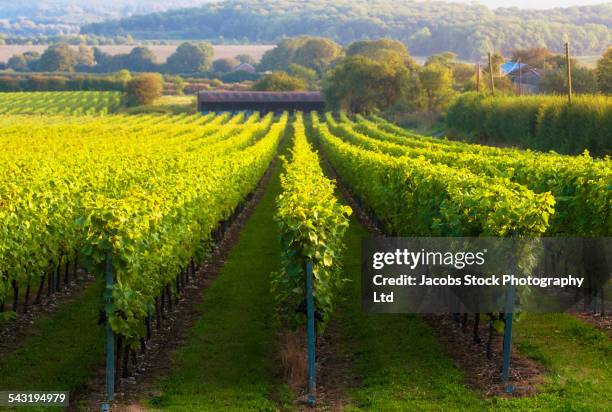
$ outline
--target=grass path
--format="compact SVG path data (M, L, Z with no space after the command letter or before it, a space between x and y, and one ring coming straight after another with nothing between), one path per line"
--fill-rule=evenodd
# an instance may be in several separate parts
M526 411L612 411L612 342L603 332L569 315L560 314L542 315L531 315L515 325L514 343L522 353L540 362L547 368L549 375L539 394L535 397L509 400L498 398L486 400L462 383L462 374L448 357L429 326L417 315L387 314L369 314L362 312L360 304L360 239L369 234L354 218L346 235L345 269L351 281L337 310L336 315L342 333L337 348L352 361L352 374L361 381L357 388L345 388L352 401L346 411Z
M96 365L100 364L104 357L104 340L103 329L97 325L98 314L102 289L101 284L96 283L83 291L76 299L63 305L54 314L43 316L35 321L28 337L20 347L8 353L0 353L0 390L53 390L73 392L82 388L87 382Z
M246 221L237 244L233 248L218 277L206 291L200 308L202 315L189 333L186 345L177 351L174 358L173 372L159 381L163 395L149 401L149 408L166 411L275 411L285 398L289 403L292 396L276 376L278 368L275 362L275 332L273 322L273 303L269 290L269 273L278 269L280 262L278 237L273 217L276 197L280 190L279 163L263 195L252 216Z
M461 375L450 359L443 354L443 349L431 330L418 316L397 314L367 314L361 310L360 289L361 238L369 234L353 217L345 238L347 249L344 260L345 270L351 280L337 311L337 318L344 336L338 347L353 361L353 372L362 381L357 388L347 390L354 403L346 409L353 411L433 411L471 410L481 403L475 393L464 386Z
M362 312L360 304L360 239L369 234L353 217L345 239L347 247L344 263L350 282L336 313L342 335L337 347L353 362L352 373L361 381L357 388L346 389L352 402L346 411L531 411L535 410L554 411L612 411L612 342L603 332L567 314L532 315L515 325L514 342L522 353L542 363L549 370L549 377L541 392L536 397L510 400L498 398L486 400L463 384L461 373L447 356L431 329L417 315L387 314L369 314Z

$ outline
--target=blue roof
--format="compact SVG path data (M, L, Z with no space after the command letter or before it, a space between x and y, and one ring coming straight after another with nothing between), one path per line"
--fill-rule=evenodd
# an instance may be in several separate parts
M519 68L524 69L528 69L528 65L526 64L510 61L508 61L502 64L501 65L501 72L504 76L505 75L512 73L519 70Z

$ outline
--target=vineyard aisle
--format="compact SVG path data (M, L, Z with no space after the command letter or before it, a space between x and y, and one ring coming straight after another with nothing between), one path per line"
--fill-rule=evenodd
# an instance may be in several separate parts
M273 218L276 197L280 190L279 172L279 162L255 211L242 228L239 240L230 253L217 278L205 292L200 308L201 316L190 331L185 345L175 353L172 373L160 379L161 395L147 402L152 410L177 411L216 411L277 410L284 399L288 402L292 401L290 392L282 385L275 359L275 331L272 317L274 308L269 289L269 274L279 268L280 254L277 230Z
M29 336L18 348L10 352L0 352L0 390L21 390L25 388L32 390L63 390L73 392L83 389L96 366L102 362L104 355L104 339L103 330L97 324L102 286L99 282L87 287L75 300L62 305L55 313L38 318L27 332ZM75 331L81 331L77 339L75 339Z
M612 372L612 343L604 333L567 314L533 315L516 325L515 344L521 352L544 365L548 376L540 393L534 397L510 400L495 398L486 401L478 394L464 385L462 374L448 357L431 328L418 315L392 314L380 315L363 313L360 303L361 237L369 235L354 217L345 237L347 248L344 261L345 270L351 280L335 315L341 332L335 346L345 358L351 359L354 377L358 377L355 387L345 389L352 401L345 411L442 411L484 411L579 410L589 411L612 410L610 399Z
M345 237L347 249L344 260L344 268L350 281L345 291L345 297L338 306L336 317L341 333L336 346L343 355L352 360L352 372L359 380L355 388L346 388L353 403L344 410L350 411L461 410L476 410L481 404L477 395L463 385L461 374L445 354L441 345L431 330L419 316L402 314L384 315L367 314L361 310L360 283L361 239L369 234L353 216Z

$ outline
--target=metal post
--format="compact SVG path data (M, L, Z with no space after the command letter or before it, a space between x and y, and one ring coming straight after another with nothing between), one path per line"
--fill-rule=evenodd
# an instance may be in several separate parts
M115 337L110 324L110 319L107 319L106 326L106 379L107 399L109 402L113 400L114 396L115 368ZM112 296L114 281L112 257L111 253L108 253L106 259L106 265L105 278L106 286L104 294L104 302L106 306L112 303ZM108 404L104 404L101 408L108 410Z
M494 84L493 66L492 61L492 54L490 51L488 54L489 73L490 79L490 83L491 93L493 94L495 93Z
M567 84L568 100L571 105L572 102L572 82L571 71L570 52L570 48L569 41L565 43L566 60L567 72Z
M313 264L310 260L306 266L306 281L307 303L307 345L308 367L308 388L307 401L310 406L314 406L315 402L314 392L316 387L315 347L315 326L314 309L313 286Z
M509 379L509 375L511 352L512 328L514 307L515 290L512 284L506 290L505 314L504 325L503 350L502 380L505 384ZM506 392L511 393L515 389L510 385L505 388Z

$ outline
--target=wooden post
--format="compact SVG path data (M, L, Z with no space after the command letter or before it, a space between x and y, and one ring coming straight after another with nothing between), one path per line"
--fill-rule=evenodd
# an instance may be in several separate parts
M567 84L568 100L571 105L572 102L572 84L571 71L570 54L570 50L569 41L565 43L566 60L567 72Z
M522 68L520 59L518 59L519 71L519 86L518 91L519 96L522 96Z
M488 56L489 71L490 83L491 93L495 94L494 83L493 69L492 58L492 53L490 52L489 51Z
M481 74L481 66L479 62L476 67L476 86L477 92L480 92Z

